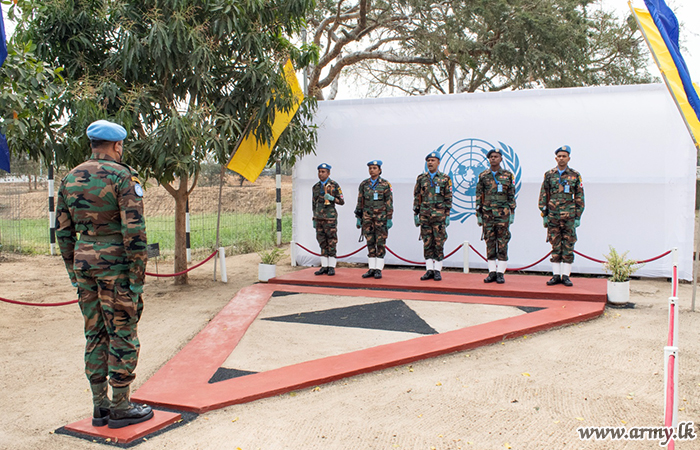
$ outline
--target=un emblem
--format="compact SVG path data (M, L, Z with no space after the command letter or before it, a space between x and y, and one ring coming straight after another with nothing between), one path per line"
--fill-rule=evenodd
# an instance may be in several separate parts
M476 198L476 186L479 174L491 166L486 156L489 150L497 148L491 144L481 139L465 139L456 142L443 150L444 144L437 149L441 154L439 170L449 175L453 185L453 200L450 220L464 222L471 216L475 214ZM517 154L512 148L502 142L498 142L503 159L501 166L514 174L516 198L521 187L522 172Z

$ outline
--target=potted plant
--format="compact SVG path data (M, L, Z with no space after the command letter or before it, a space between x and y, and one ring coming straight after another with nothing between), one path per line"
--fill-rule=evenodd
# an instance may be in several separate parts
M259 265L259 281L263 282L267 282L270 278L274 278L276 274L276 264L281 260L284 255L282 250L276 246L271 249L257 251L262 261Z
M609 246L610 252L604 256L606 260L603 264L605 271L610 273L611 275L607 283L607 290L608 302L612 304L622 305L629 302L629 291L630 293L629 282L630 276L642 266L635 261L627 258L628 250L620 255L613 246Z

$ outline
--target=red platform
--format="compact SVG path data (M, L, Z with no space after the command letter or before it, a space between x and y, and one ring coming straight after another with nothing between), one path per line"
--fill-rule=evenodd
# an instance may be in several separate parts
M419 280L422 272L406 270L384 270L382 280L366 280L361 278L362 269L340 268L334 277L313 275L313 269L299 271L242 289L202 331L138 390L132 396L135 401L181 410L200 413L308 387L359 374L404 364L423 359L489 344L562 325L584 321L601 315L605 308L606 284L604 279L573 278L574 287L546 286L547 276L506 275L507 283L484 285L483 275L445 272L441 282ZM275 291L343 296L349 296L544 308L534 312L439 334L421 336L409 340L304 362L214 383L207 382L231 353Z
M106 439L110 439L112 443L119 443L126 444L162 429L176 422L181 419L181 415L176 413L154 410L154 417L147 421L137 424L115 429L111 429L107 426L99 427L92 426L92 417L64 426L70 432Z

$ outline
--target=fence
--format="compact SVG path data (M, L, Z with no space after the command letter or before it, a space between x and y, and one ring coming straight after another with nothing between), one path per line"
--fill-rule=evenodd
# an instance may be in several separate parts
M230 254L248 253L275 245L277 238L275 176L262 175L255 183L241 182L237 175L228 175L223 186L220 231L220 244ZM0 183L0 251L47 254L51 252L48 189L47 179L34 183L14 181ZM217 211L219 200L218 178L210 179L200 178L200 182L190 195L189 203L190 241L193 257L209 255L216 246ZM168 257L174 253L175 220L174 216L175 204L173 197L162 187L152 182L147 182L144 197L144 209L149 243L159 243L161 256ZM282 240L288 243L291 239L291 177L285 175L282 179ZM56 175L55 194L59 188L61 175Z

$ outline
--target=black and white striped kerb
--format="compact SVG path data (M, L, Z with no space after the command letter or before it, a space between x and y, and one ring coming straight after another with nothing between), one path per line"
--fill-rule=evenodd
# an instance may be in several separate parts
M277 246L281 245L282 237L282 218L281 195L281 164L279 160L276 163L276 214Z
M191 251L190 230L190 224L189 203L189 199L186 202L186 253L187 263L191 262Z
M55 231L55 216L54 193L54 176L53 165L49 165L48 176L48 194L49 216L50 242L50 251L51 255L55 255L56 238Z

